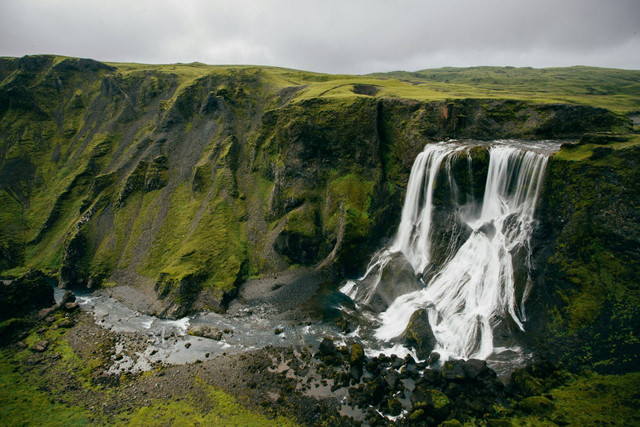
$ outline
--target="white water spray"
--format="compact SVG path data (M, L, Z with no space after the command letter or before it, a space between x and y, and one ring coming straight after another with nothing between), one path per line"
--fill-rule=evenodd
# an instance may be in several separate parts
M548 157L546 153L526 150L518 146L498 144L489 149L490 158L483 200L477 209L458 209L461 222L471 229L469 237L437 271L424 288L397 297L386 310L379 315L380 325L375 334L378 339L388 341L400 336L408 325L413 313L420 309L427 309L430 324L438 343L435 349L446 354L467 358L486 358L494 352L493 330L498 324L510 320L514 326L523 330L524 313L523 306L530 289L530 279L527 277L521 301L516 301L514 253L527 254L517 259L528 273L530 266L529 240L534 226L534 214ZM433 217L441 213L434 206L433 200L435 184L439 174L446 173L453 194L456 184L447 161L467 149L467 145L455 143L430 144L416 159L410 177L401 222L392 246L374 258L364 278L346 285L344 291L358 302L366 304L375 292L380 279L373 280L374 285L358 287L369 274L382 275L382 271L393 255L403 253L419 278L429 266L432 258L433 230Z

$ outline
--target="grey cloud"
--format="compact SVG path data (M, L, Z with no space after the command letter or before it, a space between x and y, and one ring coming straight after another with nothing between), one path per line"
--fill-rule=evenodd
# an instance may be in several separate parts
M409 1L396 2L381 0L324 1L264 0L213 1L201 0L109 1L69 0L61 3L44 0L19 1L7 0L0 3L0 55L18 56L35 53L53 53L112 61L129 61L161 63L198 61L208 63L246 63L272 65L328 72L362 73L400 69L409 70L442 66L501 65L532 66L591 65L640 69L640 4L635 0L602 1L592 0L539 0L534 2L511 0L467 1Z

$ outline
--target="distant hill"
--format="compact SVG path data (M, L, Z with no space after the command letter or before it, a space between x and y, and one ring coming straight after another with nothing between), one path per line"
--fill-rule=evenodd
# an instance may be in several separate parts
M454 96L465 96L498 98L502 97L533 100L540 102L566 102L603 107L619 112L640 111L640 71L579 66L571 67L534 69L536 68L496 67L483 67L426 69L414 72L399 71L369 74L368 77L398 80L414 84L419 87L430 88L439 87Z

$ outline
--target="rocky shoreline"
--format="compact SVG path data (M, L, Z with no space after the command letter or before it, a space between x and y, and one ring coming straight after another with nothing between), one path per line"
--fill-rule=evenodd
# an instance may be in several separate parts
M512 425L512 419L531 418L553 425L571 424L553 393L580 377L557 368L550 361L540 361L529 368L516 370L505 385L483 360L439 361L434 353L426 362L417 362L411 357L383 356L367 357L361 345L340 346L327 336L317 347L275 346L234 354L224 354L187 364L178 365L156 362L139 371L122 366L122 360L139 357L148 345L147 337L139 333L114 332L100 326L89 313L79 309L72 294L67 293L59 305L31 313L31 326L18 327L2 344L3 363L27 382L32 382L53 402L71 407L79 407L91 414L89 421L96 424L110 424L107 420L122 417L159 402L188 402L206 414L211 401L206 389L221 390L236 399L244 408L272 419L283 417L303 425L463 425ZM631 405L639 400L636 392L624 405Z

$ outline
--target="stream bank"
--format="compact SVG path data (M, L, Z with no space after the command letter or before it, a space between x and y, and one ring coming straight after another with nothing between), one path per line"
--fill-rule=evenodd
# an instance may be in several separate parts
M68 313L58 309L51 312L10 341L2 343L0 370L0 412L2 421L12 425L45 419L49 422L107 425L165 425L177 422L193 424L207 420L212 424L229 422L244 425L434 425L512 425L528 424L565 425L581 419L583 424L635 425L640 421L636 410L638 402L637 387L640 375L604 376L593 374L574 374L559 370L549 363L538 364L533 368L516 371L507 387L492 379L491 371L479 366L474 379L468 376L469 367L462 367L464 378L457 377L460 365L455 363L445 370L428 370L421 374L411 367L421 366L406 359L357 357L358 351L328 344L304 349L272 346L239 354L228 354L197 362L180 365L157 363L148 371L121 370L117 373L111 369L122 353L120 345L134 351L147 344L136 333L111 331L96 324L92 316L80 309ZM362 363L364 377L356 385L349 376L353 366L357 366ZM397 417L397 412L406 402L418 408ZM426 401L415 400L416 390ZM45 349L36 346L46 340ZM368 369L378 373L373 378Z

